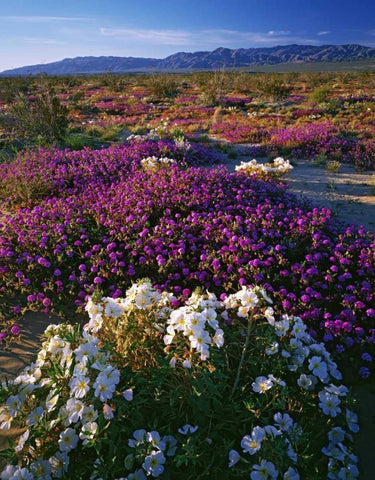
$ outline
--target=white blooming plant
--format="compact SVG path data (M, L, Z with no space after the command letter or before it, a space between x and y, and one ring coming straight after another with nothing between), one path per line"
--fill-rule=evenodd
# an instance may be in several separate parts
M284 159L281 157L276 157L272 163L260 163L254 159L247 162L243 162L235 167L236 171L249 175L256 174L258 178L265 179L271 178L277 180L291 172L293 168L289 161Z
M327 479L358 478L357 458L351 450L352 437L358 430L357 416L352 409L348 390L341 382L341 374L323 344L315 341L300 318L276 315L267 292L260 288L245 287L221 301L212 293L195 292L181 305L173 295L156 291L148 280L133 284L123 299L91 297L85 307L89 320L83 328L66 324L48 326L44 336L44 341L35 361L14 379L1 384L0 429L8 431L17 426L21 433L1 455L3 459L1 479L136 479L161 478L169 480L205 478L216 479Z

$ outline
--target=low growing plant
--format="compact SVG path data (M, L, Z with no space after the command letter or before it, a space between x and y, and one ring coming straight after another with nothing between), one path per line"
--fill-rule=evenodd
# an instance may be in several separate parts
M371 190L374 195L375 195L375 174L372 174L370 178L369 185Z
M248 162L243 162L238 166L235 167L236 171L240 171L249 175L256 174L258 178L263 179L271 179L278 180L282 177L289 173L293 168L289 161L279 157L274 159L272 163L267 163L263 164L259 163L254 159Z
M179 83L176 78L172 75L164 74L157 74L149 76L147 84L150 89L151 93L155 98L160 99L177 96L179 89Z
M320 167L328 165L327 164L327 158L325 154L323 153L319 153L312 159L312 163L315 165Z
M59 99L51 89L45 88L31 97L24 93L20 93L15 97L7 117L14 134L14 135L49 143L62 139L68 126L68 111L66 107L60 103Z
M49 326L44 335L44 342L35 362L29 366L16 378L1 386L0 428L7 431L15 421L23 430L22 436L0 455L8 461L1 478L130 479L160 478L169 479L233 479L240 478L263 479L337 479L358 477L357 458L351 451L352 433L358 432L357 415L351 410L347 388L340 383L341 374L322 343L315 343L301 318L285 315L276 319L268 294L260 287L244 287L236 293L218 298L212 293L196 291L180 306L173 295L156 291L146 279L133 285L122 299L94 296L85 305L90 321L82 328L65 324Z
M320 86L316 88L309 94L309 101L314 103L318 103L319 104L325 102L329 99L330 92L330 88L327 86Z
M334 173L338 173L341 167L341 163L340 162L335 160L330 160L332 161L328 161L326 167L329 172Z
M257 88L260 93L265 97L270 99L276 102L284 100L290 95L291 91L291 87L284 83L283 79L277 76L264 76L257 82Z

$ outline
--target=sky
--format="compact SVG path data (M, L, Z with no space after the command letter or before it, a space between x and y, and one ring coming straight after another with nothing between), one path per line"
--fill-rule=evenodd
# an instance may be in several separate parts
M375 47L375 0L190 0L186 1L172 0L21 0L0 0L0 71L21 66L47 63L77 56L99 56L103 55L163 58L174 53L213 50L219 47L236 48L270 47L278 45L299 44L320 45L353 43Z

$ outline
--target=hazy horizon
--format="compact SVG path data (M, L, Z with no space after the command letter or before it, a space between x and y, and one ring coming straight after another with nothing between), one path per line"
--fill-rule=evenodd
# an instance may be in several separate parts
M1 27L0 40L3 47L0 53L0 71L28 65L43 64L81 56L106 56L163 58L178 52L211 51L219 47L232 48L252 48L294 44L327 45L358 44L375 48L375 5L365 0L354 5L348 0L327 2L322 0L307 3L296 0L264 0L261 5L258 1L191 0L187 5L170 0L134 2L115 0L106 3L99 0L66 0L61 4L45 0L32 1L18 0L7 2L0 0L1 12Z

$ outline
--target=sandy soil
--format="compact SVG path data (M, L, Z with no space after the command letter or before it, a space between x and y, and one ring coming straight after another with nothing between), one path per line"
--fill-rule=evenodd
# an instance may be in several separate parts
M337 174L329 172L325 169L317 167L306 161L301 160L297 162L296 166L286 180L290 185L290 190L297 194L306 196L317 205L329 207L337 217L347 222L362 225L369 230L375 233L375 197L374 192L370 185L371 177L370 173L359 173L351 166L347 165L343 165Z
M36 354L40 347L41 343L40 337L49 324L61 322L59 318L55 316L48 316L43 313L27 312L19 323L22 334L12 344L10 350L4 350L1 346L0 355L0 381L5 379L6 377L11 378L34 360Z
M28 365L34 361L37 353L41 345L41 336L49 324L56 323L60 321L58 317L48 316L42 313L28 312L24 317L19 324L22 330L22 335L14 342L9 350L5 350L0 346L0 381L13 378ZM0 451L8 446L8 438L14 439L24 431L15 427L8 431L0 431Z
M335 216L345 222L364 226L366 230L370 230L375 234L375 190L370 185L372 172L357 173L352 165L342 165L338 174L329 172L323 167L319 167L306 160L297 160L291 173L283 179L289 184L291 191L300 197L304 196L317 206L330 208ZM235 166L252 159L247 152L248 147L244 144L235 146L237 157L233 160L226 155L222 154L222 162L231 171L235 171ZM258 161L266 161L265 158Z

